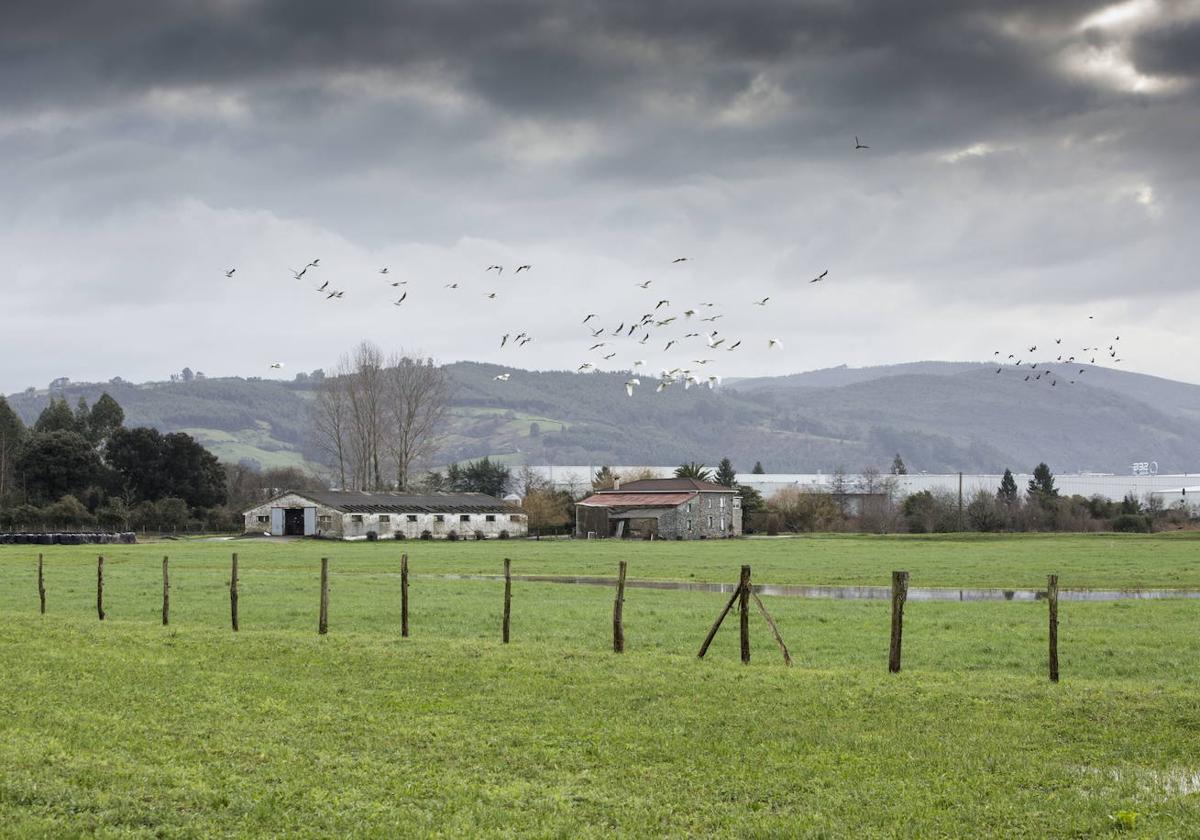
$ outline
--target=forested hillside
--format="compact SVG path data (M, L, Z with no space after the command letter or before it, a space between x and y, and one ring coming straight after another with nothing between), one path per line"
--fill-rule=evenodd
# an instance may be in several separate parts
M1132 461L1157 460L1163 472L1198 469L1200 456L1191 430L1200 414L1200 386L1089 366L1077 385L1023 381L1022 375L972 363L926 362L863 369L839 368L768 379L744 380L715 389L675 386L657 394L650 376L630 399L623 390L628 373L530 371L466 362L447 366L453 394L450 420L437 460L445 462L490 455L513 463L596 464L672 464L694 459L711 463L727 455L742 469L759 460L771 471L812 471L887 465L898 451L911 469L929 471L1002 471L1005 467L1028 468L1044 459L1060 471L1125 471ZM54 391L73 404L82 395L92 404L106 390L122 404L131 423L191 434L225 461L314 468L318 458L309 430L308 411L315 383L228 378L135 385L124 383L67 385ZM48 391L14 394L9 402L30 423L47 403ZM493 379L500 371L513 374L507 382Z

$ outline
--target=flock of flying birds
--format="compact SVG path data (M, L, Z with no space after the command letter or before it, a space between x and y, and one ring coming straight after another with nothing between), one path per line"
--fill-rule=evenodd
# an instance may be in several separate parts
M1057 355L1053 362L1044 359L1027 363L1023 353L1010 353L1006 355L1000 350L994 351L993 359L997 366L994 374L1001 375L1006 369L1006 365L1015 370L1024 366L1026 370L1022 382L1043 383L1056 387L1060 380L1072 386L1087 372L1087 368L1081 365L1095 365L1098 357L1110 364L1120 364L1123 360L1118 354L1120 350L1120 336L1116 335L1105 348L1103 344L1081 347L1076 356L1068 349L1063 349L1063 338L1055 338L1053 350ZM1034 344L1024 349L1026 353L1032 354L1038 352L1038 345ZM1094 316L1089 315L1088 320L1094 320Z
M596 370L599 364L612 361L628 347L638 355L653 352L664 354L696 348L685 355L698 357L671 367L661 367L654 380L657 394L679 384L685 391L693 386L717 387L722 378L709 366L717 363L721 353L732 353L745 346L741 337L724 334L718 324L729 313L710 300L674 307L669 297L659 297L653 279L633 284L639 290L650 293L634 312L614 327L600 324L596 313L588 313L582 320L582 326L590 335L586 352L590 355L575 370L580 373ZM1120 337L1116 335L1105 351L1101 345L1082 347L1078 357L1061 348L1063 338L1054 339L1058 353L1054 362L1042 360L1026 364L1022 354L994 351L995 374L1025 366L1024 382L1043 382L1056 387L1060 379L1071 385L1086 372L1083 359L1094 365L1098 355L1108 354L1108 362L1121 363L1117 349ZM648 372L646 359L635 359L630 364L631 375L623 385L631 398ZM408 298L407 280L394 279L386 265L377 271L399 297L391 303L402 308ZM499 340L500 350L522 348L535 340L531 333L504 333ZM312 287L328 301L343 299L346 290L331 288L331 280ZM295 280L304 280L311 270L320 270L320 259L314 259L299 270L289 269ZM494 272L498 282L506 270L504 265L492 264L485 267L485 273ZM807 282L813 285L826 280L830 273L827 268ZM510 277L533 271L532 263L517 266ZM747 304L766 308L773 299L769 296L751 301ZM766 345L769 350L783 347L779 338L767 338ZM508 382L513 374L505 372L493 377L494 381ZM855 136L854 151L870 149ZM687 256L672 259L671 266L690 262ZM499 292L485 291L484 298L495 301ZM444 284L446 290L460 289L458 281ZM237 268L225 270L225 278L233 278ZM272 362L270 369L282 369L282 362ZM1031 354L1039 350L1036 344L1025 349Z

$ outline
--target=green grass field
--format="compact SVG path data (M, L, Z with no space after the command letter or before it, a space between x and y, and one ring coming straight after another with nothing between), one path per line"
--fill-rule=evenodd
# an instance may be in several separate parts
M433 578L442 573L497 572L508 555L516 573L613 574L618 559L629 560L631 577L734 582L739 564L751 563L756 582L886 584L892 568L907 568L914 586L1040 586L1056 570L1065 586L1200 587L1200 542L1189 537L830 538L681 544L527 542L330 544L247 541L40 549L46 556L48 613L37 614L36 547L0 547L0 833L6 836L661 836L1120 836L1118 813L1137 813L1128 836L1189 837L1200 831L1200 601L1062 603L1060 641L1063 682L1046 681L1046 609L1044 603L908 603L903 673L887 675L888 603L765 598L797 662L786 669L760 617L752 616L752 664L738 663L736 621L728 622L704 662L694 654L725 595L630 589L625 602L627 654L611 654L611 589L515 582L512 645L499 644L501 583ZM330 635L316 635L319 560L332 558ZM412 638L399 638L399 552L410 554ZM240 552L240 633L229 631L228 557ZM172 625L160 626L162 554L172 556ZM106 554L106 621L95 619L95 554Z

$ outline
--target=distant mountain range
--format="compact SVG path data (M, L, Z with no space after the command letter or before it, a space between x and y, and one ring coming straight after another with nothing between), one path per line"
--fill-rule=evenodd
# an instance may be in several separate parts
M786 376L735 380L716 389L672 387L656 395L652 376L629 399L624 392L625 373L530 371L465 361L445 368L453 383L452 419L438 459L446 462L489 455L517 464L662 464L696 460L711 464L726 455L744 472L758 460L771 472L856 471L869 465L885 469L899 452L911 471L970 472L1027 471L1043 459L1059 472L1096 471L1126 472L1132 462L1155 460L1162 472L1200 471L1200 386L1086 365L1073 386L1061 375L1055 385L1023 379L1027 368L997 368L973 363L931 361L865 368L838 367ZM163 383L67 384L54 390L74 404L81 395L91 403L106 390L124 406L128 423L191 433L224 460L315 468L317 456L309 435L307 416L314 385L303 382L225 378ZM50 397L48 390L12 395L8 400L28 423L35 419ZM500 371L513 374L507 383L493 380Z

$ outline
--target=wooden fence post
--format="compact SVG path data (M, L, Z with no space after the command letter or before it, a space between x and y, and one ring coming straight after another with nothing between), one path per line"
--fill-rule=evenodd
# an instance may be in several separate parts
M238 608L238 554L233 552L231 564L230 595L231 617L231 625L234 632L239 631Z
M162 562L162 622L163 626L168 626L169 622L169 582L168 557L164 556Z
M325 635L328 631L328 606L329 602L328 579L328 573L329 559L322 556L321 561L320 590L319 619L318 630L319 635Z
M38 556L37 578L37 582L40 605L40 613L45 615L46 609L46 603L43 568L43 556L40 552Z
M627 562L623 560L619 562L619 570L613 612L613 649L615 653L624 653L625 641L623 629L623 605L627 568Z
M698 654L698 658L703 658L726 616L740 596L741 592L740 584L735 589L725 606L714 622L702 644Z
M901 669L902 629L903 619L903 611L907 596L909 573L905 571L893 571L892 577L891 602L892 606L891 637L889 655L889 672L898 673Z
M408 578L409 574L407 553L403 553L401 559L401 609L402 637L409 637L408 587Z
M97 566L97 610L99 620L103 621L105 618L105 613L103 605L103 578L104 560L103 556L99 556Z
M502 631L502 642L506 644L509 643L510 637L511 591L511 567L509 558L504 558L504 597Z
M1049 574L1047 592L1049 608L1049 679L1056 684L1059 680L1058 639L1058 574Z
M751 591L751 567L744 564L741 568L739 587L739 607L741 660L743 664L749 664L750 660L749 611L749 599Z
M775 623L769 614L765 606L757 594L752 592L752 595L755 602L772 632L775 640L780 649L786 665L790 667L792 664L790 653Z

